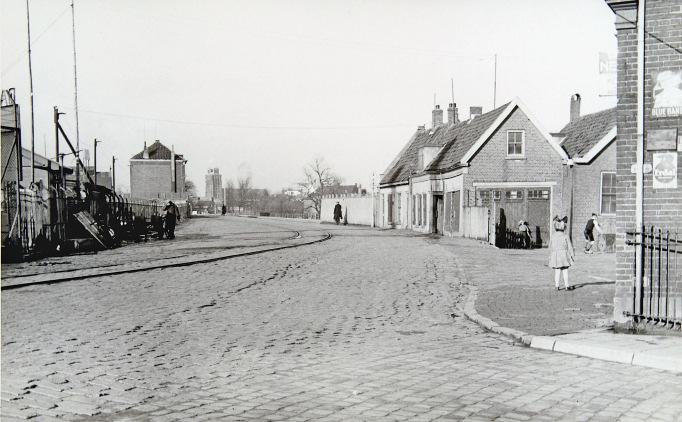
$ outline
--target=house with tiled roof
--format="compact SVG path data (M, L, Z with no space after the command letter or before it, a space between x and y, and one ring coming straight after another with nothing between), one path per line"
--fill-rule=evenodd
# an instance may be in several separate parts
M471 107L469 120L459 121L456 104L449 104L447 124L442 122L442 111L437 107L433 111L432 128L419 127L397 157L391 162L380 182L381 215L380 226L408 228L419 232L482 238L495 242L495 226L515 229L520 220L528 221L533 229L533 240L539 245L547 244L552 214L564 214L562 163L569 158L566 153L549 133L545 131L521 100L517 98L484 114L480 107Z
M182 154L177 154L172 147L168 148L157 140L148 147L145 141L143 150L131 157L130 162L131 198L173 200L186 198L185 189L185 166L187 161Z
M581 96L576 94L571 97L570 120L560 132L552 134L570 159L566 161L566 179L564 185L568 196L569 208L569 224L571 236L574 242L578 243L584 240L583 230L592 213L599 214L598 220L603 231L605 246L611 247L615 239L616 207L616 107L581 116L580 111Z

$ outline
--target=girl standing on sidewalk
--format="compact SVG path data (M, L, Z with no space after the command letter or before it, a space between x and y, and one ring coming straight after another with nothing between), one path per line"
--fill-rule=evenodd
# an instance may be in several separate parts
M567 220L567 216L562 219L555 215L553 223L554 231L551 237L549 247L550 253L549 262L549 266L555 269L555 288L559 291L559 282L562 275L563 275L565 289L570 290L568 278L568 269L574 262L574 251L569 238L565 233Z

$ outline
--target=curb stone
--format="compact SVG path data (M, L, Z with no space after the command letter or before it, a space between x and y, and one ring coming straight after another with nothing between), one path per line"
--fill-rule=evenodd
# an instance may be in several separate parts
M503 335L512 339L525 346L536 349L562 353L601 360L676 372L682 372L682 362L676 360L672 357L641 351L620 350L583 342L567 340L549 336L534 336L518 330L502 326L488 318L480 315L474 308L478 293L478 287L468 284L469 291L465 301L464 307L460 309L466 317L488 331Z

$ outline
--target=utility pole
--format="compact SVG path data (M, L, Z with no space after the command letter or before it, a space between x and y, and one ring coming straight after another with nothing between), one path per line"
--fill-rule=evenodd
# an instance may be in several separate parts
M31 182L35 184L35 162L34 121L34 96L33 87L32 66L31 43L30 23L29 0L26 0L27 29L28 53L29 81L30 90L31 130Z
M79 125L78 102L78 96L77 91L78 87L77 80L76 44L75 23L75 13L74 0L71 0L72 18L72 30L73 52L74 82L74 105L76 129L76 185L77 197L80 201L81 194L80 189L80 170L78 165L80 148L79 143Z
M115 156L112 156L112 191L115 192L115 164L116 160Z
M97 184L97 144L102 142L103 141L98 141L96 137L94 140L94 182L96 186Z

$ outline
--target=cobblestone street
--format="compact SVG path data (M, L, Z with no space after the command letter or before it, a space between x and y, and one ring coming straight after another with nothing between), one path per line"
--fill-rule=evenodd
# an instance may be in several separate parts
M482 329L464 318L458 309L467 294L452 248L426 237L403 232L323 225L292 221L237 218L217 218L192 221L178 231L178 242L162 241L163 254L192 253L189 248L228 246L229 236L251 234L248 245L288 237L292 231L330 231L332 239L317 244L177 268L90 278L57 284L27 287L2 292L2 420L24 419L111 420L411 420L571 420L680 420L682 409L682 377L672 373L526 348ZM86 257L88 265L105 265L109 254L114 265L153 256L155 241Z

